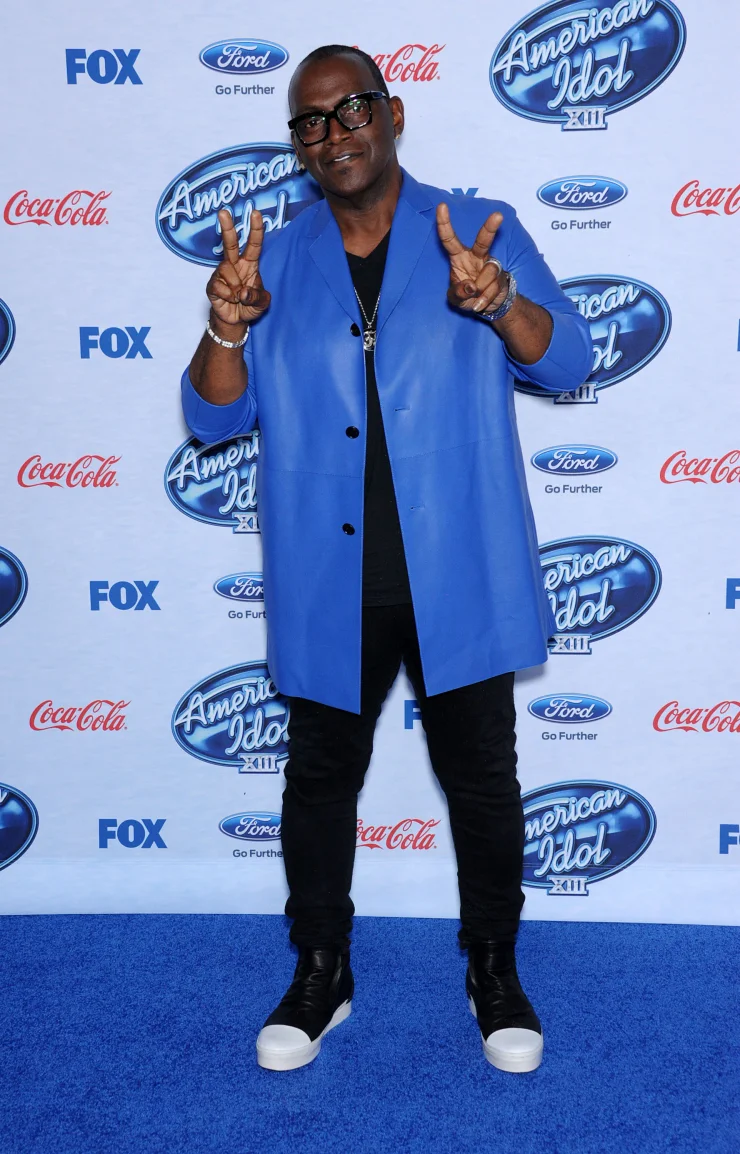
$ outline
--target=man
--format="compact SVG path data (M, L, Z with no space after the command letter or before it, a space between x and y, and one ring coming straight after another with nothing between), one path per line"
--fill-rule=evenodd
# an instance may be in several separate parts
M314 1059L325 1033L349 1015L354 985L348 959L357 797L369 762L377 717L403 661L418 700L432 764L448 800L461 894L461 942L468 951L467 991L489 1062L506 1071L532 1071L542 1059L542 1027L517 978L514 949L522 903L523 816L516 770L513 670L544 662L554 624L544 591L513 406L513 375L558 392L578 388L592 368L588 327L568 301L508 204L457 197L449 208L442 190L418 184L398 163L394 142L404 129L404 112L369 55L344 46L327 46L308 55L293 75L290 94L292 146L326 197L263 242L264 224L256 210L241 255L229 212L219 213L225 258L208 283L211 319L183 382L183 406L192 433L210 443L261 427L258 486L270 672L290 706L282 829L292 940L300 950L293 982L257 1039L258 1062L271 1069L293 1069Z

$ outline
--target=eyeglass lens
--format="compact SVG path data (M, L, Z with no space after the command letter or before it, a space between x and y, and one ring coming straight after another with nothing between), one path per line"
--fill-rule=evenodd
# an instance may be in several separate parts
M336 111L337 118L343 126L349 129L356 129L364 126L370 121L370 105L368 100L364 98L355 98L342 103ZM325 138L328 133L328 119L323 113L314 113L299 121L296 125L296 131L304 144L315 143Z

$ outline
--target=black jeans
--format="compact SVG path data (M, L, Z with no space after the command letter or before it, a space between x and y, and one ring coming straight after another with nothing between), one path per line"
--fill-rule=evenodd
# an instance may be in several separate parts
M354 910L350 895L356 842L357 800L371 756L375 727L383 704L403 661L418 701L432 766L447 799L458 868L463 945L482 940L515 941L523 899L521 888L524 835L523 813L516 771L513 672L437 695L426 696L412 605L366 607L363 612L361 714L356 714L301 698L290 697L289 760L285 770L286 786L283 794L282 845L290 895L284 912L293 920L290 938L297 945L332 947L348 944Z

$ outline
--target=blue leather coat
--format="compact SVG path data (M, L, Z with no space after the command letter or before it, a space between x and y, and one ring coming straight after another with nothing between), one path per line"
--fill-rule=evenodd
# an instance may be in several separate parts
M511 207L503 202L457 196L417 182L406 173L394 217L378 314L376 374L413 599L426 689L432 695L545 660L554 623L542 584L537 540L516 426L512 374L556 392L578 388L592 369L592 348L587 324L564 294ZM270 309L252 328L245 350L249 381L245 395L228 406L212 406L197 396L186 373L183 378L183 407L188 428L201 440L211 444L250 431L259 421L258 502L263 545L269 669L280 691L359 713L365 425L365 379L362 343L350 328L362 324L339 229L326 201L304 210L290 225L267 236L261 262L262 280L273 296ZM491 251L515 275L521 292L550 311L555 325L548 350L534 366L514 363L493 327L446 304L450 264L436 233L435 207L443 200L449 204L453 226L463 243L471 245L483 220L494 210L504 214ZM359 438L345 434L350 425L360 430Z

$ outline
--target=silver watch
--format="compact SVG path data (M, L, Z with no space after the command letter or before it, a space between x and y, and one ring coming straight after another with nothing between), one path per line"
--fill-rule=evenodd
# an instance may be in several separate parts
M505 317L510 310L517 296L517 284L514 275L510 272L505 272L508 282L508 288L506 296L501 305L493 311L483 311L477 315L490 322L495 322Z

